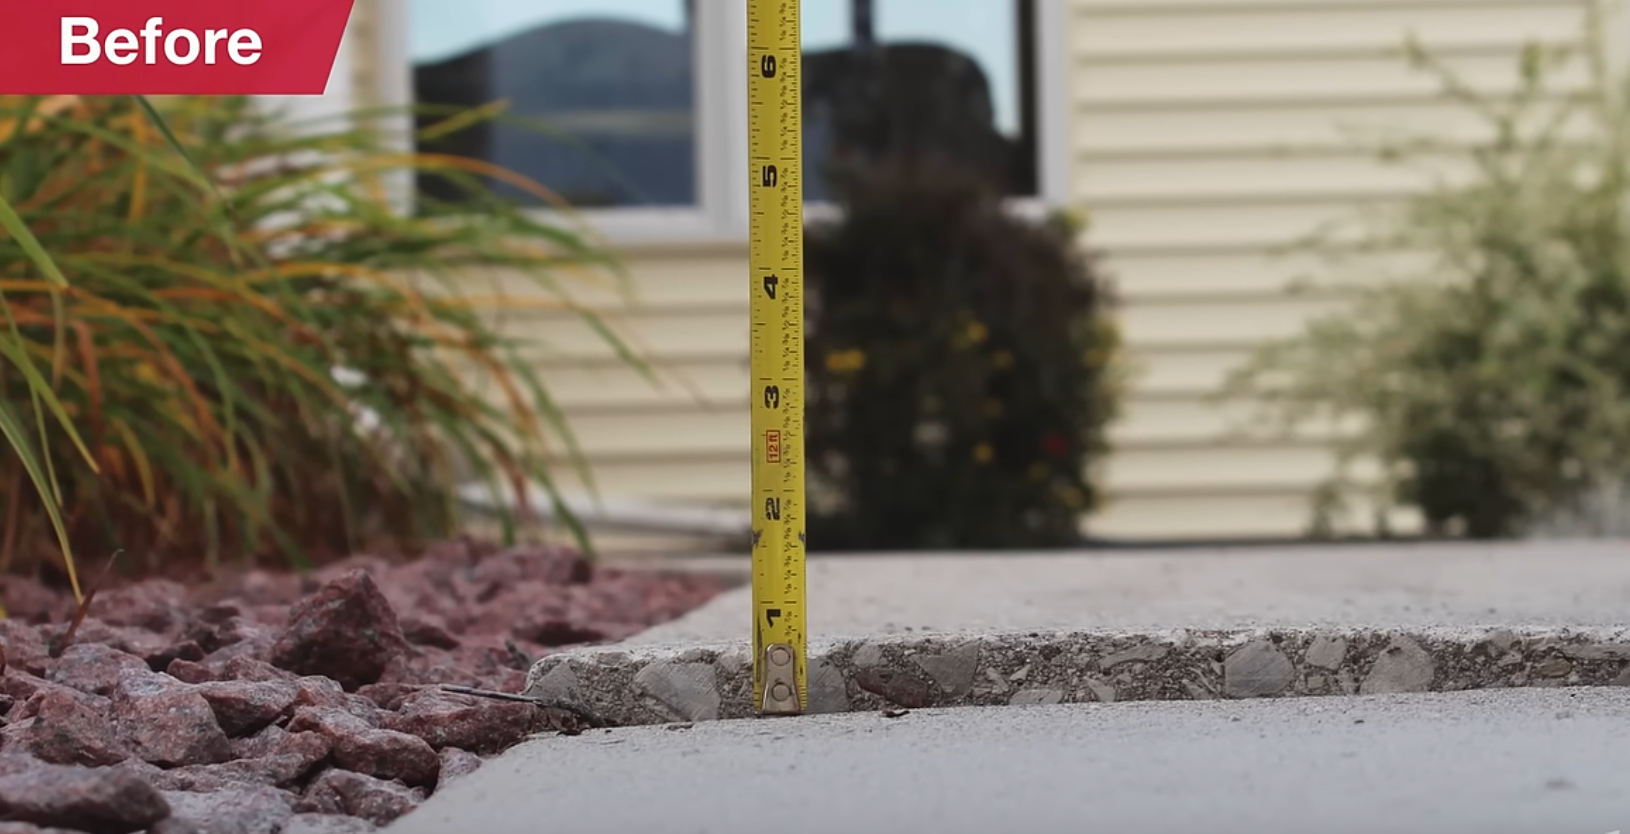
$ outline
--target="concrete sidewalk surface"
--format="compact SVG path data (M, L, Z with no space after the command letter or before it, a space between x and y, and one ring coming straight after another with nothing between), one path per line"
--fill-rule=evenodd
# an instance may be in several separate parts
M1039 554L906 555L811 558L808 573L809 670L808 709L814 713L908 707L1321 695L1630 683L1630 546L1614 542L1536 544L1301 547ZM545 657L531 671L527 690L538 697L581 708L623 725L751 716L750 589L743 586L687 615L615 646L585 648Z
M811 556L806 567L810 639L930 632L1277 627L1607 626L1630 625L1630 541L1491 544L1349 545L1007 553ZM750 590L743 586L678 620L649 630L627 642L637 645L708 643L746 639L750 625Z
M532 740L436 795L389 830L408 834L468 827L489 831L736 830L979 831L998 825L1078 829L1086 819L1117 831L1452 831L1604 833L1630 825L1630 796L1601 781L1630 763L1617 734L1630 700L1630 543L1552 542L1527 544L1318 546L1042 553L812 557L808 565L809 715L774 720L717 720L751 717L750 589L730 590L687 616L616 645L581 648L545 657L530 671L527 693L606 718L616 729ZM909 711L895 725L878 710Z
M1630 761L1624 733L1630 689L1556 689L1188 703L1093 704L914 711L893 719L870 713L607 730L532 739L449 786L385 830L391 834L485 834L669 832L676 834L879 834L1103 831L1118 834L1379 834L1602 834L1630 828L1630 793L1623 788Z

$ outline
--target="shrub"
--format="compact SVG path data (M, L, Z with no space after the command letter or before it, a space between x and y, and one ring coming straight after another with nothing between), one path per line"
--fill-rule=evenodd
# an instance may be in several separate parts
M66 551L126 549L125 562L146 571L277 555L301 564L372 544L412 545L454 530L458 471L495 485L550 485L571 435L514 341L498 331L486 308L523 302L464 293L486 268L530 276L549 306L571 309L570 281L615 276L613 265L584 240L493 197L482 183L505 174L468 160L393 152L365 122L338 119L291 130L247 99L177 98L164 100L161 115L137 98L0 98L0 271L7 330L0 332L1 423L17 455L0 464L1 570L55 565ZM416 169L435 170L467 189L463 207L422 200L416 217L392 211L383 176ZM30 401L46 410L59 401L66 421L30 420L12 409ZM48 511L59 488L65 536L53 539Z
M986 182L953 170L893 165L845 180L841 192L842 219L807 229L808 324L807 457L811 484L810 542L820 549L999 548L1064 546L1079 541L1079 519L1100 497L1088 469L1105 448L1104 428L1115 413L1116 330L1106 316L1107 294L1089 258L1075 249L1080 227L1061 216L1037 224L1013 217Z
M1383 507L1415 507L1432 534L1484 538L1528 535L1560 523L1602 523L1579 514L1630 478L1630 217L1625 214L1630 181L1630 116L1624 86L1608 77L1593 14L1581 49L1528 47L1517 69L1520 87L1511 97L1479 93L1428 52L1411 46L1412 62L1442 81L1446 95L1480 118L1487 131L1479 142L1406 135L1369 143L1383 159L1439 173L1437 184L1397 209L1360 216L1355 224L1327 230L1309 242L1310 249L1328 257L1328 277L1361 286L1351 309L1315 322L1294 339L1268 345L1232 378L1226 394L1259 398L1280 428L1356 418L1357 430L1342 438L1338 474L1324 488L1316 529L1329 530L1349 499L1368 492ZM1554 90L1549 83L1558 71L1583 61L1591 81L1583 92ZM1378 462L1380 478L1365 481L1353 476L1353 463Z

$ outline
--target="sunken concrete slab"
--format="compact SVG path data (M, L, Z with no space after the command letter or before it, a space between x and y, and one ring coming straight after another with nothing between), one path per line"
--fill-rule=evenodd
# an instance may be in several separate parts
M945 834L1050 831L1248 834L1446 834L1595 834L1623 830L1630 817L1630 796L1624 789L1624 716L1630 708L1630 690L1560 688L1328 698L923 710L892 719L873 713L620 729L532 739L442 789L386 830L390 834L482 834L677 832L808 834L898 832Z

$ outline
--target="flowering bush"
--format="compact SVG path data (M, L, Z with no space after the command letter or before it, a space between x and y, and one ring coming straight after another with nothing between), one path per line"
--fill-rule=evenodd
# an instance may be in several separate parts
M1081 516L1098 502L1089 467L1105 449L1104 428L1116 411L1117 332L1105 314L1106 292L1089 259L1075 247L1081 227L1065 216L1034 223L1013 217L983 182L951 172L897 167L853 179L842 190L843 219L810 228L807 234L808 312L807 452L811 502L809 529L811 549L1007 548L1061 546L1078 542Z

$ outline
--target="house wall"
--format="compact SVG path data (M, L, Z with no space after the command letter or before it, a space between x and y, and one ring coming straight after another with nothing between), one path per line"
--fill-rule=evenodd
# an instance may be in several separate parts
M1363 205L1396 201L1424 182L1344 148L1342 125L1442 130L1467 139L1479 136L1476 122L1442 100L1432 79L1410 70L1397 51L1410 32L1482 89L1511 90L1517 82L1517 55L1528 37L1558 42L1578 39L1586 1L1556 0L1073 0L1076 193L1096 218L1087 240L1104 251L1126 299L1124 322L1131 352L1143 364L1108 476L1118 502L1092 525L1102 535L1272 536L1298 533L1307 521L1309 491L1332 470L1328 431L1260 444L1228 437L1245 415L1207 406L1203 397L1263 339L1294 333L1312 315L1338 308L1339 291L1292 297L1284 285L1310 264L1272 251ZM1394 517L1406 529L1413 519Z
M1086 523L1094 535L1168 538L1296 535L1305 528L1311 489L1331 470L1330 435L1313 433L1266 443L1230 438L1238 413L1207 405L1206 395L1261 339L1292 333L1312 314L1340 308L1339 292L1293 297L1284 288L1298 264L1272 257L1272 250L1363 202L1396 200L1417 185L1340 146L1341 121L1449 129L1471 138L1474 125L1439 100L1429 79L1411 74L1394 51L1410 29L1484 87L1511 87L1524 38L1575 38L1585 0L1059 0L1071 3L1074 191L1094 218L1084 242L1104 252L1123 299L1122 317L1132 359L1139 368L1106 472L1110 503ZM506 321L549 343L536 360L591 460L600 492L615 497L743 506L748 493L746 243L643 246L622 251L641 306L629 309L604 292L596 295L664 378L655 387L622 365L607 347L569 314L509 310ZM359 59L351 70L362 88L372 84L368 62ZM371 0L362 0L358 20L366 22Z

